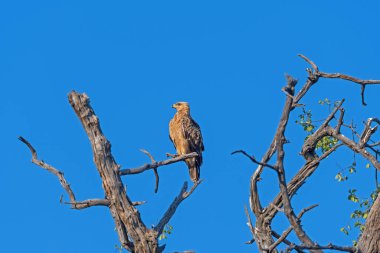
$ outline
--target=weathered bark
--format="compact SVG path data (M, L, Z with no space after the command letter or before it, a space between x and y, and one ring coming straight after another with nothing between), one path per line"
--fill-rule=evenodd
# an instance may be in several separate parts
M360 253L379 253L380 251L380 197L377 197L374 204L373 205L368 216L365 224L365 228L359 240L358 244L358 248Z
M140 214L126 194L126 190L121 180L119 173L120 166L116 163L111 153L111 144L103 134L97 117L89 104L89 99L86 94L80 94L73 91L68 94L69 101L74 110L81 122L87 134L92 146L94 162L102 179L102 185L107 198L110 202L109 208L114 219L118 232L120 241L124 247L133 252L140 253L148 253L159 252L157 239L158 235L156 231L147 229L140 217ZM129 240L128 236L133 240L133 245Z

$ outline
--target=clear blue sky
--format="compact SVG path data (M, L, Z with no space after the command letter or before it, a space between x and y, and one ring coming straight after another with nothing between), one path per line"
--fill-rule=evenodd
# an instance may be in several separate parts
M243 208L248 202L249 177L256 167L243 157L230 155L231 151L242 148L259 157L265 152L273 136L285 97L280 88L285 84L284 73L289 73L304 83L307 65L296 54L301 53L311 58L325 72L342 72L362 78L380 78L380 40L378 12L380 5L377 1L315 1L110 1L37 1L0 1L0 81L2 96L0 108L2 143L1 148L0 191L2 195L0 214L0 251L18 253L30 252L51 253L115 252L114 246L118 242L112 219L107 208L98 207L77 211L59 203L60 196L65 193L54 176L30 163L30 152L16 139L21 134L34 145L41 158L64 172L79 200L104 196L86 135L67 101L67 93L73 89L90 95L92 105L100 119L104 133L111 142L114 157L124 168L137 166L149 161L138 149L148 149L158 161L174 150L168 138L168 123L174 113L171 104L178 101L189 101L193 116L202 128L205 146L202 174L204 181L192 196L183 203L170 223L175 229L167 240L167 252L194 249L199 253L214 252L257 252L256 246L243 244L251 238ZM374 185L373 169L364 169L365 162L358 160L358 175L347 183L338 184L333 177L340 169L350 164L353 153L342 150L325 163L298 193L293 202L297 213L303 207L316 203L321 206L305 215L303 223L312 238L321 243L350 244L352 239L338 230L350 222L349 214L355 206L346 199L348 187L359 188L359 195L365 196ZM152 172L125 178L129 195L134 201L147 200L147 204L139 208L146 224L156 224L189 175L183 163L159 169L161 178L159 194L154 194L154 177ZM314 107L318 119L326 115L326 110L317 105L318 100L328 97L332 100L346 98L347 121L355 117L358 125L369 116L380 116L379 101L380 87L368 87L366 99L369 106L361 107L359 86L345 82L321 80L302 101ZM291 123L286 136L293 142L288 145L286 163L289 180L302 163L299 145L304 136L299 126ZM264 203L268 201L279 191L275 175L268 171L260 184ZM272 226L280 233L289 225L281 216Z

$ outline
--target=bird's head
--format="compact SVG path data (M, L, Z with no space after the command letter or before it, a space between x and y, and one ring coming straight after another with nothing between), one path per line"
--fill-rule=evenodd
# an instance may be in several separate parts
M172 105L173 109L174 108L179 112L185 112L189 113L190 112L190 108L188 103L186 102L178 102Z

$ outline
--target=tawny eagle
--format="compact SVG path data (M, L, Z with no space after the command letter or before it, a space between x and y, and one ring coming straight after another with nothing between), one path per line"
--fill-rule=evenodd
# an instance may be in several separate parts
M178 102L172 105L177 111L173 118L169 124L169 135L170 139L173 143L178 155L188 154L194 152L198 153L198 157L189 158L185 160L189 170L190 177L193 182L197 182L200 177L200 167L202 163L202 151L204 151L204 147L203 142L201 131L199 126L192 118L190 114L190 108L188 102Z

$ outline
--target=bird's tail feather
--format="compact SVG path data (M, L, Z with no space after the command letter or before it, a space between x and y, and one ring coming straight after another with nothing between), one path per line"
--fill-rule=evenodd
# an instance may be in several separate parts
M191 179L194 183L198 181L200 177L200 167L197 162L196 159L192 158L185 160L186 164L188 165L190 177Z
M199 167L195 166L194 167L190 167L189 170L190 177L191 179L194 183L198 181L200 176L200 171Z

